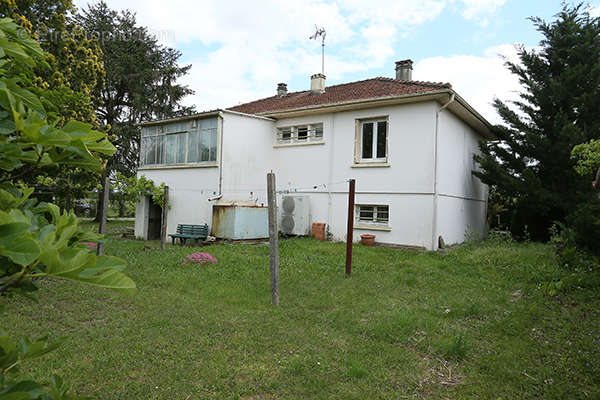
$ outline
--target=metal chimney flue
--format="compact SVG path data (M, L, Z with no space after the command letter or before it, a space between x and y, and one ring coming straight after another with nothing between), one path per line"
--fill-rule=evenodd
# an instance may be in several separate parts
M396 79L404 81L411 81L412 77L413 61L409 59L396 62Z

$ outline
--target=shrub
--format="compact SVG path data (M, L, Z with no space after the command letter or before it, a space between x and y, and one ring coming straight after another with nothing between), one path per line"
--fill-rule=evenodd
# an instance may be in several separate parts
M598 261L595 256L579 246L577 240L579 232L561 223L555 223L550 229L550 242L553 248L553 257L558 266L570 271L585 272L590 272L598 267Z
M595 256L579 247L577 243L577 232L573 229L561 223L555 223L550 229L550 242L553 248L553 256L555 263L567 274L561 273L552 280L541 282L539 288L543 290L547 295L553 296L559 293L564 293L578 287L597 287L599 283L599 276L600 266Z
M568 216L567 221L569 227L573 229L573 239L578 248L583 249L600 256L600 200L596 200L584 203L579 206Z

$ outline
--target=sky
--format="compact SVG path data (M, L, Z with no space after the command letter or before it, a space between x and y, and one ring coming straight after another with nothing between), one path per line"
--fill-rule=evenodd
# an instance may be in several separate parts
M279 82L287 82L289 91L310 90L310 76L321 71L321 41L308 39L315 32L315 24L326 29L325 50L325 71L327 86L380 76L395 77L395 60L413 59L413 79L448 83L492 124L500 121L491 104L495 97L505 100L515 99L519 90L518 80L505 69L503 57L516 61L515 43L534 49L542 38L527 17L537 16L549 21L561 9L561 0L304 0L265 1L189 0L106 0L112 9L129 9L136 12L139 24L147 27L165 45L182 51L181 64L192 65L190 73L180 81L196 92L184 100L186 104L194 104L199 111L226 107L274 95ZM591 14L600 16L600 0L591 0L589 4ZM78 7L86 7L88 0L75 0Z

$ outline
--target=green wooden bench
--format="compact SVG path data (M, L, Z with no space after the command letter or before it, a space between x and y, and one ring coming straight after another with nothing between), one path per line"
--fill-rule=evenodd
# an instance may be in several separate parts
M201 225L185 224L178 224L177 229L175 234L168 234L172 239L172 243L175 244L175 239L179 238L181 245L185 244L187 239L195 239L197 243L199 239L200 240L206 240L208 233L208 224Z

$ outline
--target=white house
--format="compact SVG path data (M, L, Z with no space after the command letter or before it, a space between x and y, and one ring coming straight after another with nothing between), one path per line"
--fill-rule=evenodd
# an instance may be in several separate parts
M396 79L381 77L327 87L322 73L311 76L311 90L288 93L286 84L278 83L276 95L248 103L170 120L153 121L142 124L140 167L137 172L158 184L164 182L169 186L170 208L168 215L168 232L173 233L179 223L212 224L212 205L234 202L266 204L266 174L271 170L276 173L279 205L285 193L309 196L312 222L325 222L334 239L345 240L347 226L348 178L356 179L354 241L364 233L376 234L377 242L437 249L440 235L446 243L463 242L467 231L484 234L488 188L471 173L478 167L473 160L479 141L493 139L489 123L446 83L412 81L412 60L396 62ZM147 199L139 203L136 212L136 237L153 238L161 212Z

